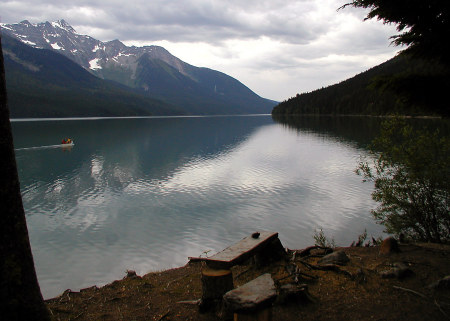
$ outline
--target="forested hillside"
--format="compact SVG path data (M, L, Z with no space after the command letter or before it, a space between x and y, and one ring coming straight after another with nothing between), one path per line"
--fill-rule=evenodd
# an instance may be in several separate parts
M450 88L449 71L439 63L433 63L418 59L414 59L404 55L400 55L382 64L342 82L331 86L306 93L300 94L281 103L274 108L272 114L277 115L308 114L347 115L385 115L389 114L422 115L448 115L448 103L446 97L446 88Z

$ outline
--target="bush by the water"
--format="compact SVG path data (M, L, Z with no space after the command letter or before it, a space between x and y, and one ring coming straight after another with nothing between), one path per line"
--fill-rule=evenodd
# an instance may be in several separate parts
M401 233L413 240L437 242L450 242L450 136L441 134L438 129L433 131L422 129L415 129L403 119L393 118L384 122L380 135L375 139L371 147L372 161L364 159L360 162L356 172L367 180L373 181L376 185L371 197L381 204L372 212L378 223L385 225L386 232L397 235Z

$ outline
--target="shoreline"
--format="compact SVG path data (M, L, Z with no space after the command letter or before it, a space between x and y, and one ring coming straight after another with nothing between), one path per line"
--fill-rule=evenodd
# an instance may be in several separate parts
M380 246L368 247L339 247L334 251L342 251L351 259L348 263L334 270L320 270L308 269L307 264L315 266L321 255L319 250L314 250L308 257L277 261L263 267L258 267L249 262L232 268L234 287L239 286L264 273L270 273L275 281L280 285L294 282L286 270L288 265L294 263L302 273L299 281L306 285L314 302L301 302L273 305L273 320L292 320L301 319L314 320L370 319L377 320L423 320L423 313L427 312L427 320L442 320L445 313L450 315L450 306L444 304L439 307L432 301L444 302L450 294L450 290L438 291L430 289L429 285L450 274L450 245L420 244L401 244L399 253L380 255ZM199 313L198 306L194 303L202 296L201 273L204 262L190 262L184 266L163 271L149 273L142 276L135 275L130 271L123 279L114 281L102 287L93 286L76 292L67 290L59 296L45 301L50 310L54 320L221 320L213 313ZM401 279L381 277L381 273L392 268L396 262L403 262L413 273ZM413 292L424 294L426 299Z

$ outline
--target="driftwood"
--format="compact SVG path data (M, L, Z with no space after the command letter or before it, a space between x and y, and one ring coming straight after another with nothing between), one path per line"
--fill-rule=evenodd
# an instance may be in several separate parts
M393 288L408 292L415 294L423 298L427 298L426 296L421 293L415 291L410 289L397 286L393 286Z
M332 248L320 246L310 246L300 251L296 251L295 254L295 255L299 255L297 256L302 257L309 256L311 251L315 249L321 249L326 251L326 254L333 252Z
M176 303L181 304L195 305L199 305L201 301L202 300L198 299L196 300L189 300L179 301Z
M343 274L349 277L353 278L353 275L349 272L341 269L338 265L332 264L317 265L311 264L302 260L298 261L310 269L315 270L329 271L333 271L338 273Z

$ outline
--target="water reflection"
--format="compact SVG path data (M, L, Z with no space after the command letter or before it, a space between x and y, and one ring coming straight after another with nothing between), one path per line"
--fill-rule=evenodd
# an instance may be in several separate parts
M280 115L274 115L273 118L275 121L296 131L316 133L318 135L331 140L335 139L344 142L353 142L360 148L366 148L369 143L378 135L384 118L378 117L339 116L304 116L300 115L291 117Z
M382 228L374 224L369 213L374 203L370 200L371 185L361 183L353 171L360 153L365 153L354 140L348 140L330 131L325 134L312 122L310 130L296 130L274 123L270 116L256 117L222 117L138 119L12 123L16 148L49 145L63 137L74 137L76 144L70 153L55 149L16 151L24 203L39 280L45 297L55 296L64 290L104 284L123 276L126 269L135 269L139 274L185 264L188 256L197 256L206 250L218 251L231 243L256 230L278 230L284 246L300 248L311 244L314 229L321 227L340 244L349 245L366 227L373 236L380 235Z

